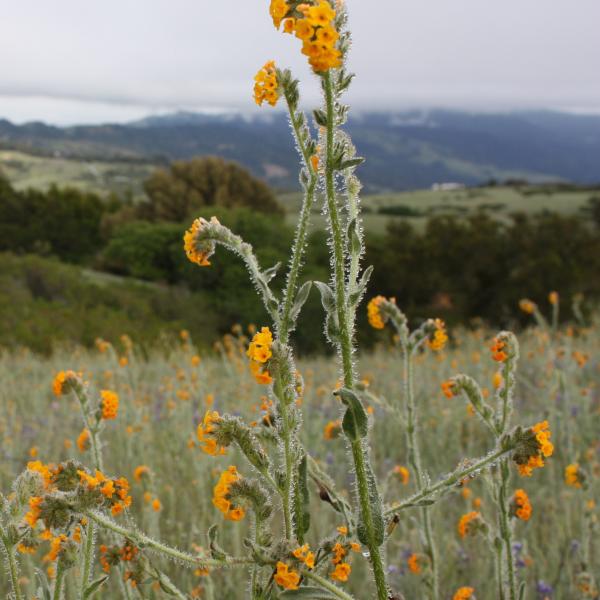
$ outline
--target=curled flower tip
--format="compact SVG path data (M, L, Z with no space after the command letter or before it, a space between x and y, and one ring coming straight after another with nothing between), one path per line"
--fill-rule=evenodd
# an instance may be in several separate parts
M547 421L543 421L524 431L518 429L515 435L516 447L513 457L513 460L517 465L520 475L528 477L531 476L534 469L543 467L545 463L544 459L552 456L554 450L554 446L550 440L551 432Z
M216 433L216 424L218 424L221 418L218 412L209 410L205 414L203 421L197 426L197 436L201 449L207 454L213 456L220 455L224 455L226 451L225 447L219 445L213 436L210 435Z
M559 296L558 292L554 291L551 291L548 296L548 300L551 305L557 305L559 301Z
M329 421L325 426L323 436L325 440L331 440L336 439L339 435L341 431L341 420Z
M480 513L476 511L473 511L461 516L457 527L458 533L461 538L474 535L480 530L485 530L485 524L481 517Z
M442 381L441 387L442 391L447 398L450 399L454 397L455 395L455 384L454 380L450 379L443 382Z
M201 217L194 220L191 227L184 233L184 249L187 256L190 261L200 266L210 266L209 257L214 253L215 247L214 241L210 240L204 240L202 241L198 239L200 233L209 224L216 225L220 224L214 215L209 222Z
M383 303L388 302L384 296L378 295L370 300L367 307L367 313L369 324L376 329L383 329L387 320L386 316L381 309Z
M80 378L78 374L71 370L61 371L55 376L53 382L53 392L56 396L60 396L66 394L75 386L80 383Z
M241 478L235 466L229 466L221 475L213 491L213 504L218 510L222 512L225 518L232 521L239 521L245 517L245 510L241 507L232 504L230 494L232 484L238 482Z
M453 600L475 600L474 592L475 592L474 588L465 586L458 589L453 596Z
M516 517L521 520L526 521L530 519L532 512L532 506L525 490L521 489L517 489L513 496L510 508L511 515Z
M342 562L335 565L334 571L330 575L331 579L340 582L346 582L351 572L351 567L348 563Z
M533 314L536 308L537 308L535 303L528 299L521 299L519 302L519 307L524 313L529 314Z
M277 76L277 72L274 61L268 61L257 73L254 78L254 98L257 105L262 105L264 101L274 107L277 103L279 96L279 86Z

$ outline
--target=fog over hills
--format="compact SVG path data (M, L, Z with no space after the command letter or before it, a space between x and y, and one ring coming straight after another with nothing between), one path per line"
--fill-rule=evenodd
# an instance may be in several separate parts
M476 113L442 110L356 113L346 125L360 154L368 158L360 170L361 178L369 192L399 190L428 187L437 182L455 182L477 184L492 179L527 179L533 182L561 180L585 184L600 182L600 116L582 115L545 111L498 113ZM154 116L126 124L86 125L58 127L38 122L16 125L0 119L0 147L18 149L39 154L59 155L76 159L113 159L160 163L200 155L220 155L239 162L277 188L290 189L297 187L297 160L285 114L274 112L251 118L237 113L211 114L179 112L160 116Z

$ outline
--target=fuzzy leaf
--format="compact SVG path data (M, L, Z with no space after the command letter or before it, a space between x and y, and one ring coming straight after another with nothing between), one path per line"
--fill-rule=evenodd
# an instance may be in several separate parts
M84 592L83 596L84 600L93 596L108 579L110 575L103 575L95 580L87 586Z
M322 304L327 313L335 311L335 299L334 292L328 284L318 281L314 282L318 289L321 295Z
M314 118L317 125L323 127L327 127L327 117L326 113L322 110L318 109L313 111Z
M333 394L339 395L343 403L348 407L344 415L342 423L342 427L347 437L351 440L359 440L366 437L368 433L368 416L359 398L353 391L346 388L342 388Z
M303 306L307 300L309 296L312 285L312 281L307 281L301 286L296 295L290 316L291 321L295 322Z
M344 170L349 168L353 168L363 163L366 160L362 157L354 157L356 158L347 159L342 161L339 166L339 170Z
M264 270L262 274L266 281L266 282L270 282L277 273L281 265L281 262L278 262L278 263L271 267L265 270Z
M367 461L364 466L366 473L370 506L371 510L373 539L369 541L369 535L365 524L363 515L361 511L357 532L359 540L366 545L372 543L378 546L383 544L385 537L385 525L383 517L381 501L375 477L369 463Z
M363 272L360 280L357 285L355 290L350 294L349 299L349 303L351 306L355 306L359 303L365 292L374 268L373 268L372 264L363 271Z
M309 500L310 500L307 477L307 459L305 453L298 465L298 476L294 507L295 514L294 516L296 535L300 543L302 543L304 534L309 530L310 524Z
M216 560L224 560L227 556L226 552L219 546L217 542L218 532L218 525L214 524L208 530L209 545L211 553L212 558Z

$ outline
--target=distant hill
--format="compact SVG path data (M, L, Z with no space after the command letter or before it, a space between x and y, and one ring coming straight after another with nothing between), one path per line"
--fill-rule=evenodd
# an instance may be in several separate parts
M385 192L428 187L437 182L457 182L473 185L492 179L526 179L533 182L561 180L584 184L600 182L600 116L584 116L544 111L490 114L435 110L423 111L356 114L347 125L360 154L368 158L359 172L368 192ZM160 164L172 160L207 154L220 155L239 162L280 190L297 188L297 160L285 115L273 111L252 119L239 114L211 115L181 112L119 125L57 127L38 122L18 126L0 119L0 148L16 149L31 153L68 158L109 161L125 161Z

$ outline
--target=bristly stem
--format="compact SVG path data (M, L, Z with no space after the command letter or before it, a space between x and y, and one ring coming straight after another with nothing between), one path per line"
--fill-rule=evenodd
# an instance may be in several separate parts
M294 479L290 429L289 424L289 415L286 398L281 379L281 371L277 373L275 382L276 390L276 394L279 400L279 406L283 425L282 430L285 470L285 481L283 482L282 503L284 518L285 536L287 540L292 540L292 519L291 515L292 495L294 491L293 479Z
M306 186L301 210L295 237L285 291L283 297L283 309L281 318L279 335L281 343L286 344L289 337L290 317L300 269L305 251L306 241L311 212L315 198L315 191L318 178L318 174L311 163L311 157L301 131L301 125L296 110L295 103L292 99L289 89L286 85L284 92L294 137L306 169L309 175L309 180Z
M222 560L218 560L202 557L196 557L183 551L171 547L152 538L141 532L123 527L99 511L89 510L84 512L84 515L99 525L121 536L130 540L138 546L150 548L159 553L193 567L209 567L216 568L240 565L253 564L253 559L244 557L238 558L232 557L228 557Z
M443 480L430 487L425 487L419 492L402 501L392 504L383 514L387 517L391 516L407 508L413 507L446 489L456 486L460 481L472 474L480 471L496 461L514 450L514 445L500 447L485 457L474 462L464 469L455 471Z
M334 139L336 124L333 87L329 70L323 76L326 106L327 125L326 130L326 158L325 181L327 205L330 224L333 250L333 275L339 331L339 350L341 357L344 386L351 390L354 385L354 372L352 360L352 336L348 311L345 274L345 246L335 192ZM383 562L379 547L375 539L374 524L366 467L369 462L368 449L359 441L354 441L351 446L355 469L361 514L365 527L370 560L372 567L379 600L387 600L388 593Z
M418 491L422 490L425 484L420 455L420 450L417 437L418 419L414 397L414 389L412 355L412 346L402 344L403 355L404 387L407 428L408 459L415 472ZM439 596L439 584L437 554L432 528L431 518L429 507L425 506L421 508L426 545L425 552L430 559L432 578L431 595L433 600L437 600Z
M53 594L53 600L61 600L62 596L63 584L65 571L60 558L57 562L56 576Z
M6 539L2 533L0 532L1 541L5 551L9 574L10 576L12 588L14 594L15 600L23 600L23 598L18 579L18 569L15 557L15 547L8 544Z
M302 569L302 575L310 579L311 579L336 597L342 600L354 600L353 596L347 593L343 590L323 577L312 571L307 569Z

